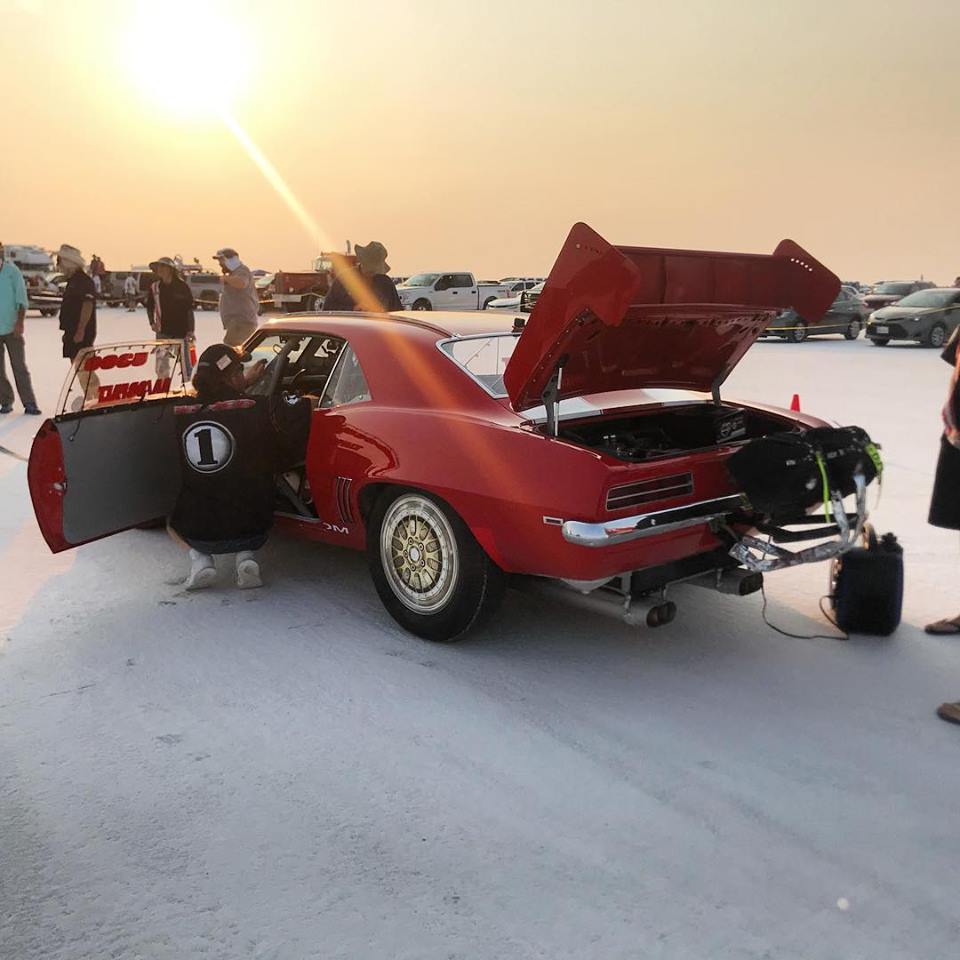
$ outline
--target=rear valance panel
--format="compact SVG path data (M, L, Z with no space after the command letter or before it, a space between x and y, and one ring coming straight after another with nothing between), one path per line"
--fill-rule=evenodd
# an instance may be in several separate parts
M516 410L538 405L559 364L563 367L558 398L625 389L662 386L711 391L723 382L768 323L771 314L791 306L812 320L825 314L841 286L838 278L791 240L782 241L772 255L762 255L613 246L581 222L571 230L504 373L504 381Z

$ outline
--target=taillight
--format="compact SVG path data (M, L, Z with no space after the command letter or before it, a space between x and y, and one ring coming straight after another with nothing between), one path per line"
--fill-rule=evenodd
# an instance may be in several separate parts
M693 479L690 473L668 476L619 486L610 489L607 494L606 507L609 512L658 501L687 496L693 493Z

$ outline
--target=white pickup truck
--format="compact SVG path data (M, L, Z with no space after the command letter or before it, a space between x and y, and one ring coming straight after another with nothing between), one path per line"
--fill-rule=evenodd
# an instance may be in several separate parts
M473 274L461 272L439 273L423 273L412 276L396 288L404 309L421 310L451 310L472 311L484 309L494 300L509 295L511 285L500 283L477 283Z

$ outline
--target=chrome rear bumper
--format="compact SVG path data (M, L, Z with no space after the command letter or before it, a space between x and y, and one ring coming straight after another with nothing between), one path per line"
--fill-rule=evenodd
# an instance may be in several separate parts
M668 532L726 519L746 504L742 494L737 494L668 509L616 519L601 523L588 523L576 521L565 521L562 526L562 533L565 540L573 544L589 547L606 547Z

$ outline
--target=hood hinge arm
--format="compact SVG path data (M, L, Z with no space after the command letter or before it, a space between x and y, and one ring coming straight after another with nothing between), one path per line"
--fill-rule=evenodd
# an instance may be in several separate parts
M558 358L554 370L541 396L545 408L547 421L547 434L554 437L558 436L559 422L559 392L562 380L562 371L568 357L565 353Z
M712 393L713 403L718 407L722 405L721 397L720 392L720 385L715 383L712 387Z

